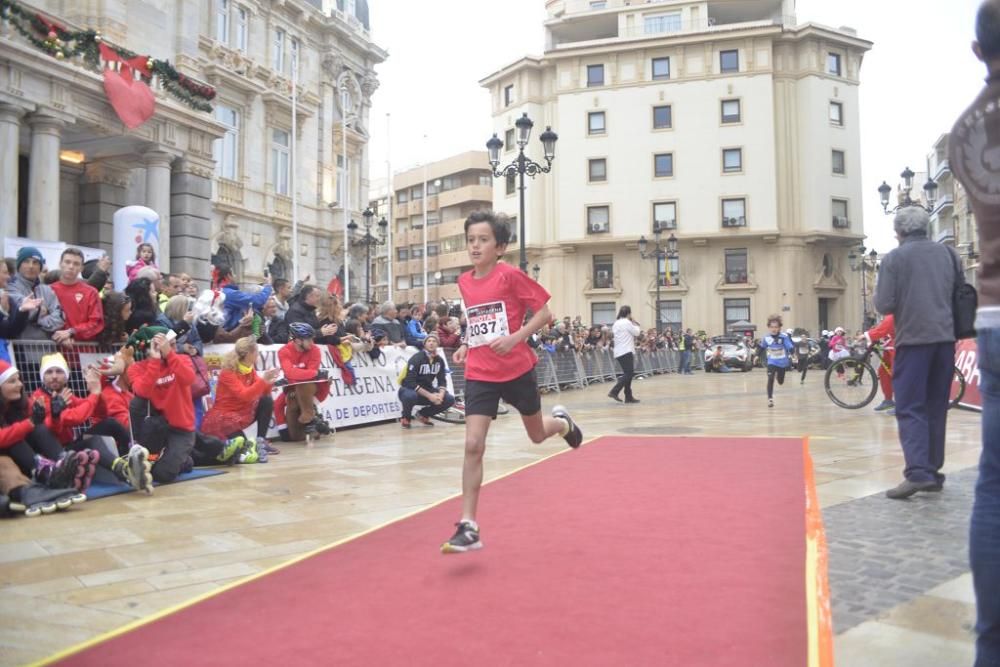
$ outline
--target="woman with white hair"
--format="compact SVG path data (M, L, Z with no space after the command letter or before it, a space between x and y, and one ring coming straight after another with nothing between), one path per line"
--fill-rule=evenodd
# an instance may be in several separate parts
M940 471L944 463L946 425L949 393L954 369L954 327L952 300L955 288L965 282L958 254L951 248L928 239L929 215L921 206L902 208L896 215L894 225L899 246L882 259L873 303L880 313L894 315L896 330L893 380L899 436L905 458L904 481L885 495L892 499L905 499L916 493L941 491L945 477Z

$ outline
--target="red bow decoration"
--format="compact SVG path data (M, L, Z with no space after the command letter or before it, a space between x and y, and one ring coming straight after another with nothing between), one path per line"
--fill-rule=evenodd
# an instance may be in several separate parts
M120 63L118 72L110 67L105 68L103 75L106 95L111 105L122 122L130 129L135 129L148 120L155 112L155 100L152 92L144 82L136 80L134 74L136 70L145 77L149 77L150 73L147 66L148 56L138 56L125 60L103 42L99 46L102 59L108 63Z

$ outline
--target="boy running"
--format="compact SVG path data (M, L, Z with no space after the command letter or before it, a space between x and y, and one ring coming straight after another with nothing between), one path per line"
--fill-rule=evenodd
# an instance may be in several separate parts
M769 316L767 324L770 333L761 340L760 349L766 357L767 371L767 389L768 407L773 407L773 388L776 375L779 385L783 384L786 370L790 367L790 356L794 348L791 338L786 334L781 332L782 318L777 314Z
M561 435L573 449L582 444L582 433L563 406L554 406L551 417L542 417L540 396L534 370L538 358L525 341L552 318L547 304L551 295L526 274L499 260L505 252L511 235L506 216L489 211L476 211L464 223L467 247L473 270L461 275L458 284L465 305L468 326L464 341L454 354L454 364L466 363L466 430L463 472L463 511L454 536L440 547L443 553L459 553L481 548L480 531L475 519L483 474L483 458L488 430L501 398L520 412L527 433L532 442L539 443L552 436ZM521 327L527 308L534 314Z

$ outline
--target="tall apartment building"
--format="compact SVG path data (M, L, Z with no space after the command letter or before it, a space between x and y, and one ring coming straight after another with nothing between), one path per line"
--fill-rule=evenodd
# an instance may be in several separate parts
M300 272L323 284L344 271L344 202L349 202L348 216L358 220L368 200L368 119L372 96L379 84L373 68L388 55L371 40L367 0L179 0L165 3L148 0L34 0L23 6L45 13L70 30L96 29L107 43L172 63L180 73L217 89L212 112L194 110L154 86L154 116L133 131L123 127L105 97L101 73L90 70L77 58L58 60L41 52L9 26L0 40L0 137L0 232L111 249L113 213L121 206L139 204L155 209L162 219L161 268L187 272L201 281L208 281L211 259L231 264L240 280L259 281L268 268L273 275L288 275L297 256ZM292 221L293 189L298 197L298 246L293 248ZM350 268L352 295L360 295L361 261ZM297 72L297 101L294 137L291 96L293 72ZM345 170L344 117L347 121Z
M460 299L457 283L459 274L470 269L464 234L464 221L472 211L491 208L493 192L492 176L486 151L470 151L396 174L393 178L394 203L393 208L393 299L399 302L414 302L447 300L453 302ZM509 255L515 255L519 248L516 237L508 248ZM424 253L426 229L426 256Z
M935 205L931 215L931 227L930 238L954 246L962 259L967 281L975 285L975 274L978 267L978 255L976 249L976 243L978 232L970 201L964 188L951 172L948 156L949 139L950 133L944 133L936 140L927 157L927 173L938 185Z
M553 294L553 311L599 322L612 320L619 306L629 303L640 322L652 326L655 311L665 326L702 328L716 334L740 319L762 324L769 312L783 313L787 325L815 329L861 325L860 277L850 270L847 255L862 239L858 85L862 58L871 45L848 29L795 23L794 0L668 0L642 3L623 0L547 0L546 47L542 57L525 57L480 81L491 92L494 129L506 145L501 157L506 162L517 156L513 130L516 119L526 112L536 125L527 153L540 159L539 131L550 125L559 135L552 172L528 183L525 239L531 262L541 265L540 279ZM636 242L643 236L651 240L655 224L678 239L679 257L660 262L640 260ZM492 193L496 208L517 215L518 190L499 180ZM660 302L655 304L657 274L661 282Z

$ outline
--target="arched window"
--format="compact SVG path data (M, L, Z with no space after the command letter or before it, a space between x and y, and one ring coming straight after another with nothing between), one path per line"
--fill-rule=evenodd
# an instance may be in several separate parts
M291 280L291 269L290 262L280 255L275 255L273 261L267 266L270 276L276 279L281 278Z
M218 248L211 258L211 262L213 266L220 266L225 265L230 267L234 278L238 283L242 277L242 262L239 254L224 244L220 244Z

